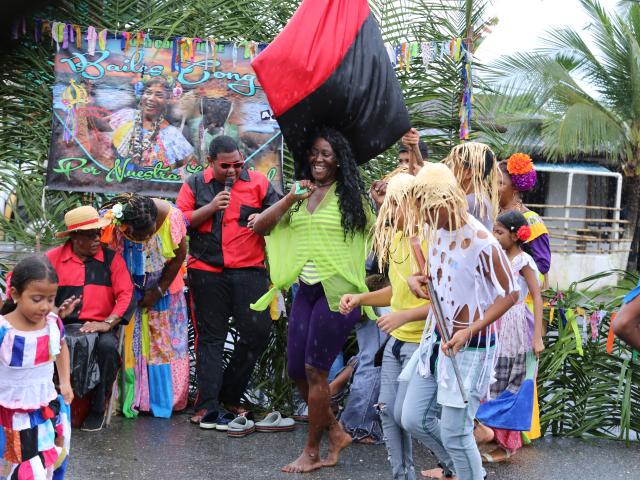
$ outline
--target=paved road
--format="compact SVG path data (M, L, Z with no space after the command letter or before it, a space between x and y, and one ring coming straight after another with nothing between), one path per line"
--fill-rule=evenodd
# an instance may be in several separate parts
M71 462L67 478L74 480L112 479L153 480L176 479L249 480L304 478L310 480L344 479L351 480L390 479L390 470L387 463L385 447L356 445L347 449L338 466L332 469L323 469L307 475L291 475L280 473L278 468L296 456L304 442L306 428L300 424L295 432L269 434L257 433L242 439L232 439L219 432L203 431L189 424L187 415L177 415L169 421L145 417L132 421L115 418L111 427L98 433L73 432ZM631 480L640 479L640 447L637 443L629 447L619 442L595 440L549 439L538 440L533 447L526 447L507 464L488 467L489 479L504 480ZM434 458L423 448L417 447L415 453L416 464L422 468L435 466Z

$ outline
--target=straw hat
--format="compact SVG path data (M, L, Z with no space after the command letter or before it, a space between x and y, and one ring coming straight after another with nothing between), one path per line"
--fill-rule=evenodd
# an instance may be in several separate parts
M100 229L105 227L110 224L110 220L100 217L98 211L94 208L90 206L82 206L68 211L65 215L64 220L67 230L56 233L56 238L62 238L75 231Z

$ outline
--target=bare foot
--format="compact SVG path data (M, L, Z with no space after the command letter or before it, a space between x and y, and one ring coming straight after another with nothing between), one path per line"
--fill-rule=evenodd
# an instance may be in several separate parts
M318 451L314 452L309 452L306 447L300 456L293 462L281 468L281 471L288 473L305 473L313 471L323 467L323 463L319 457Z
M433 468L435 469L423 470L421 472L422 477L429 478L433 478L438 479L442 478L444 473L442 468Z
M474 429L474 437L478 445L480 445L492 442L494 439L495 435L494 431L490 428L485 426L480 423L477 423Z
M326 457L322 461L322 466L327 467L332 467L336 465L341 451L352 443L352 436L345 432L341 424L337 422L329 429L329 445Z

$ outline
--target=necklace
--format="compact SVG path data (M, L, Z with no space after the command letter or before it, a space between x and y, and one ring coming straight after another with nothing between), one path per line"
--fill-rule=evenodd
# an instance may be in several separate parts
M140 110L136 110L130 148L132 162L137 163L141 160L143 153L151 148L157 137L160 129L160 125L164 119L164 115L160 114L157 119L153 122L151 130L149 133L144 133L143 128L143 120Z

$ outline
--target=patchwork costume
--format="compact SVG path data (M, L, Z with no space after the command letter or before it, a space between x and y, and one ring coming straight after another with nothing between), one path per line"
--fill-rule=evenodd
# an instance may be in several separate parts
M0 480L47 480L64 478L70 442L70 409L56 391L53 381L54 362L64 340L64 327L56 314L49 314L44 328L34 331L21 331L14 328L4 317L0 315Z

